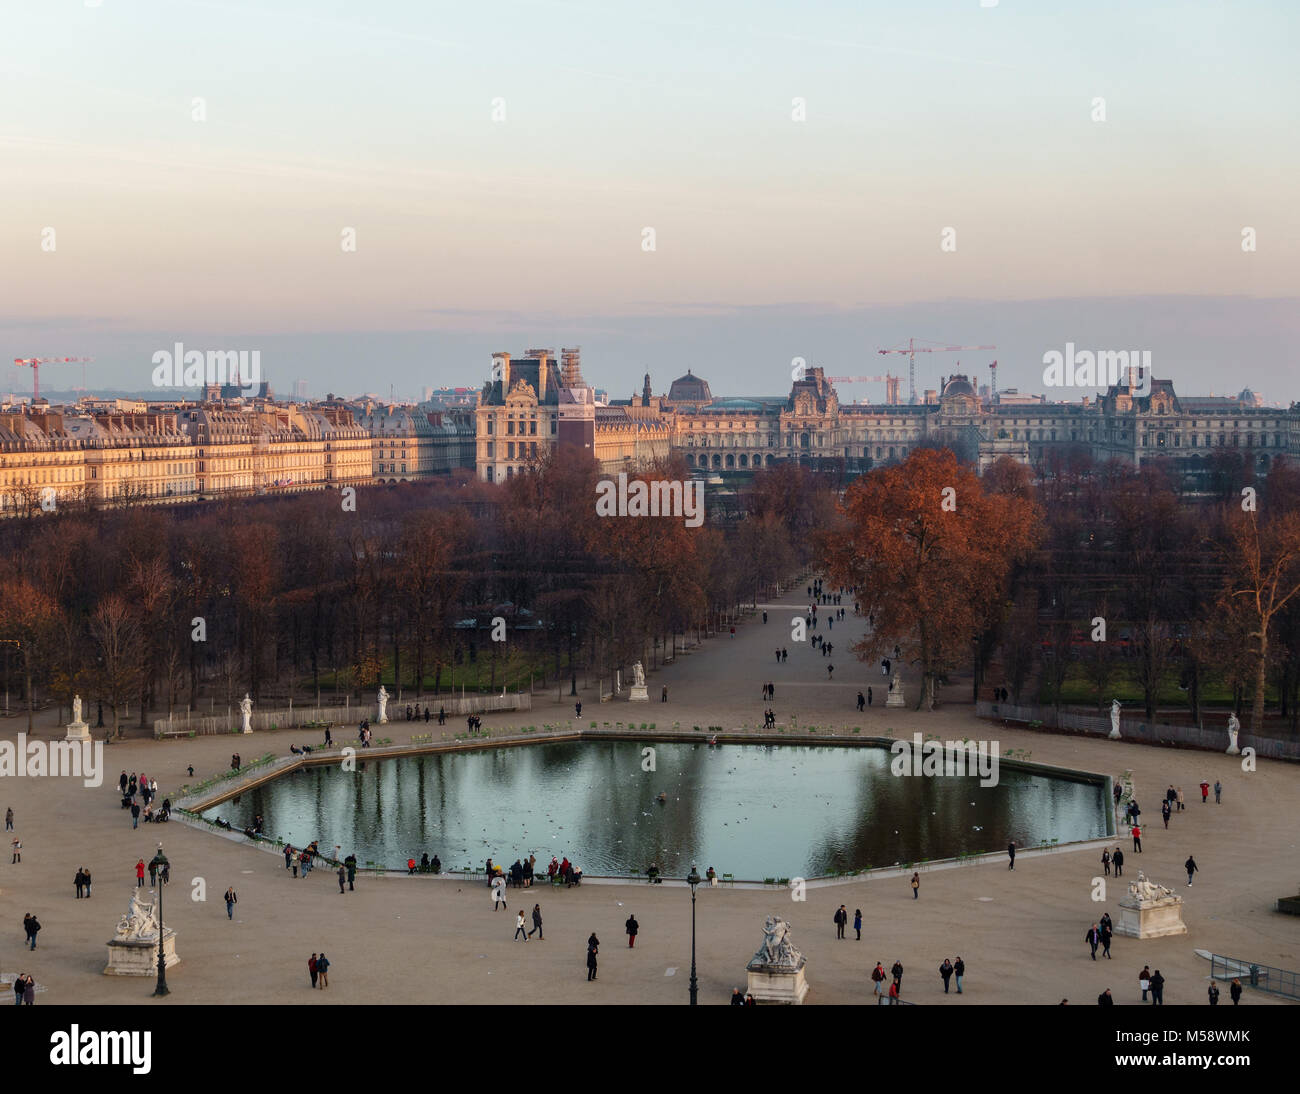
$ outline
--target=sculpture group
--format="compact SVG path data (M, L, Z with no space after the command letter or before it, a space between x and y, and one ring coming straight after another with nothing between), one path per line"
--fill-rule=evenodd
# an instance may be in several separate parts
M764 936L762 944L747 965L748 990L757 1003L771 1002L793 1004L801 1004L809 989L805 976L806 959L794 945L790 935L790 923L777 915L767 915L763 926Z

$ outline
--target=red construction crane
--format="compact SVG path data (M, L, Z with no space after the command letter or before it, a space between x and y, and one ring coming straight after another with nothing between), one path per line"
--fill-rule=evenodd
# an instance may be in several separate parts
M946 345L919 346L915 345L916 339L909 338L907 346L902 348L881 349L877 352L881 354L907 354L909 358L909 403L913 406L917 403L915 377L915 363L914 354L919 353L950 352L952 351L996 349L994 345L964 345L960 346Z
M39 384L39 369L42 364L61 363L85 363L94 361L94 357L41 357L37 358L14 358L14 365L33 368L33 401L40 399ZM84 388L84 368L83 370L83 390Z
M988 366L991 371L991 401L996 401L997 391L997 372L998 362L995 360Z

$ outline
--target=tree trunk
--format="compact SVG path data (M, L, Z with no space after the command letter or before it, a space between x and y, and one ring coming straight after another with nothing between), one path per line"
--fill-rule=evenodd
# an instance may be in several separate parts
M1251 731L1253 735L1261 735L1264 717L1267 651L1267 633L1260 635L1258 657L1255 676L1255 693L1253 698L1251 722Z

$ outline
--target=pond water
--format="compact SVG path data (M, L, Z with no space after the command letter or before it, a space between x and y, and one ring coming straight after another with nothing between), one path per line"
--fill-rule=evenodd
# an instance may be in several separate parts
M998 784L984 789L976 776L898 777L890 773L890 753L879 747L654 743L655 771L645 771L639 742L560 742L370 761L347 773L337 764L302 769L205 811L207 819L223 818L240 829L262 814L266 833L300 847L316 839L322 849L356 853L359 862L399 867L410 857L438 854L445 869L483 866L488 856L505 865L534 853L540 866L566 855L589 875L641 873L654 861L666 876L684 876L693 864L747 880L802 876L1003 849L1012 838L1024 849L1054 838L1062 843L1106 836L1106 785L1001 768Z

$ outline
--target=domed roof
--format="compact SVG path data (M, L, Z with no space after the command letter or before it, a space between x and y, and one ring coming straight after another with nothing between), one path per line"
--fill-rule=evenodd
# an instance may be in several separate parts
M944 386L942 397L961 395L973 396L977 394L973 386L965 375L953 375Z

